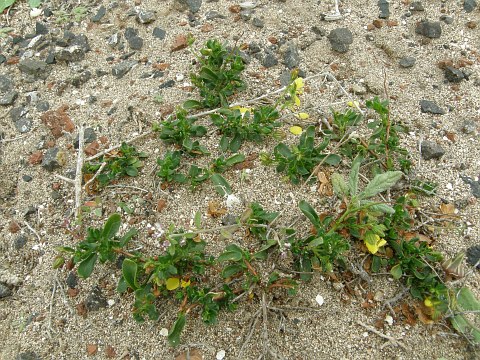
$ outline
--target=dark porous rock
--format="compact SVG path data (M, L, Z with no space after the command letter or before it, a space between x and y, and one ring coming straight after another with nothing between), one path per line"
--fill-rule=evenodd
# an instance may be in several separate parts
M462 81L465 77L462 71L459 70L451 66L447 66L444 70L444 74L446 79L450 82L454 83L458 83Z
M389 2L386 0L379 0L377 4L378 4L379 9L380 13L379 14L379 18L384 19L388 18L390 15L389 6Z
M21 235L17 237L16 237L14 241L14 246L16 250L19 250L25 246L28 240L28 239L25 235Z
M193 13L195 13L199 11L202 4L202 0L175 0L175 3L180 10L188 10Z
M252 20L252 25L259 28L263 28L265 25L264 21L262 19L255 17Z
M143 46L143 40L141 37L137 36L132 36L127 39L127 41L130 48L130 49L135 50L140 50Z
M47 27L44 23L37 21L35 27L35 34L38 35L45 35L49 33L49 31Z
M74 46L78 46L85 52L86 52L90 51L90 47L89 45L87 36L83 34L78 34L80 35L74 35L70 42L70 45Z
M32 176L28 175L23 175L22 178L25 182L29 182L33 180Z
M466 120L463 122L462 131L463 133L468 134L474 134L477 129L478 126L474 120Z
M227 226L237 224L238 220L238 217L232 214L226 214L221 220L221 222L223 226Z
M152 22L156 19L156 16L154 12L149 10L139 10L136 16L137 21L142 24L148 24Z
M104 5L100 6L95 15L90 18L91 21L94 22L100 22L100 21L106 14L106 9Z
M84 143L91 143L97 139L97 136L94 129L90 127L84 129ZM77 149L79 148L79 136L77 133L74 143L74 148Z
M5 284L1 282L0 283L0 298L4 298L9 296L11 295L11 291L9 287Z
M6 62L6 57L2 54L0 54L0 64L4 64L2 63Z
M226 17L226 16L221 14L218 12L214 10L210 10L212 11L208 11L205 15L205 19L207 20L211 20L219 18L221 19L225 19Z
M411 11L422 12L426 9L424 8L423 4L419 1L415 1L411 3L409 8Z
M28 110L24 106L20 106L10 110L10 117L13 122L17 121L21 118L26 116L28 114Z
M476 181L473 179L467 176L460 175L460 176L465 183L469 185L470 185L471 189L472 195L477 198L480 198L480 180Z
M41 359L35 352L31 351L27 351L19 354L15 357L15 360L41 360Z
M96 286L92 290L87 297L85 301L85 305L88 311L97 311L102 308L106 308L108 304L107 301L100 288Z
M476 265L476 268L480 270L480 263L479 265L480 257L480 245L476 245L469 247L466 251L466 255L467 259L466 260L469 265L474 266Z
M251 54L255 54L261 52L261 48L258 43L254 42L251 42L248 46L248 52Z
M165 39L166 33L166 31L158 27L155 27L153 30L153 36L158 39L162 40Z
M442 34L441 23L439 22L433 22L426 20L421 20L421 21L417 23L415 31L416 33L432 39L436 38L440 38L441 34Z
M442 115L446 113L446 112L435 103L433 101L427 100L420 100L420 105L422 114L423 113L428 113Z
M83 70L79 75L75 76L71 79L71 83L73 86L78 88L79 87L87 82L91 79L92 75L92 73L88 70Z
M262 65L267 68L273 67L274 66L278 64L278 60L274 53L270 51L266 50L265 53L265 54L262 60Z
M434 159L438 159L442 157L445 153L445 150L438 144L434 142L430 141L422 141L421 146L421 153L422 157L426 160Z
M400 67L405 68L410 68L414 66L416 62L416 58L412 57L405 57L401 59L400 58L399 63Z
M298 67L300 63L300 57L298 49L293 42L289 42L286 50L284 54L284 63L289 69L293 69Z
M138 30L134 28L130 27L127 27L125 30L124 35L128 42L128 39L134 37L138 36Z
M169 88L174 86L175 85L175 81L171 79L159 85L159 89Z
M15 128L21 133L25 133L31 131L33 124L32 119L25 117L24 118L20 118L20 119L14 122Z
M10 91L1 96L0 97L0 105L6 106L11 105L12 105L18 96L18 92L16 91Z
M476 0L464 0L463 7L464 11L468 13L472 12L477 6L477 4Z
M43 61L39 60L31 59L26 59L20 61L18 65L19 70L23 73L33 76L33 77L45 80L49 76L50 69L47 63Z
M72 289L76 288L76 287L78 283L78 279L76 274L72 271L68 274L68 275L66 279L66 283L68 287Z
M454 18L450 16L444 15L443 14L440 18L440 20L444 22L449 25L453 23L454 22Z
M6 92L12 89L13 87L13 82L11 78L9 76L5 75L0 75L0 92Z
M351 31L347 28L338 28L331 31L328 36L332 49L332 50L336 51L340 53L344 53L348 51L349 45L353 43L353 36Z
M137 66L137 61L135 60L126 60L116 65L112 68L112 75L113 75L118 79L122 78L125 74L129 72L136 64Z
M48 102L49 101L39 101L36 106L37 111L44 112L49 110L50 106Z
M47 150L44 155L42 162L42 167L48 171L52 171L59 167L60 167L60 163L58 161L57 156L60 150L56 147Z

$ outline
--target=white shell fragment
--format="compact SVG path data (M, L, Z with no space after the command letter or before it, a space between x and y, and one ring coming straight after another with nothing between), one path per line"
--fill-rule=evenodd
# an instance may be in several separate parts
M389 326L393 325L393 321L394 321L392 316L390 315L386 315L385 318L385 322L389 325L391 325Z
M224 359L226 354L225 350L219 350L216 355L216 360L222 360Z
M240 3L239 6L243 9L252 9L256 7L257 6L256 2L250 1L245 1L247 2Z
M43 10L39 8L32 8L30 12L30 17L33 18L37 17L41 15Z
M162 328L160 331L160 335L164 337L167 337L168 336L168 332L169 332L167 328Z
M322 306L324 304L324 300L323 296L319 295L317 295L315 299L319 306Z

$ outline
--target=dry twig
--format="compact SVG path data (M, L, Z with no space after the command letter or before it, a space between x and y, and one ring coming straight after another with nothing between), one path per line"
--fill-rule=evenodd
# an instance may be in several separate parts
M391 345L400 347L406 351L408 351L407 347L400 342L400 339L395 338L391 336L386 335L377 330L373 327L365 324L359 320L358 319L357 324L363 327L369 331L383 338L388 340L388 342L387 342L381 346L382 350L385 346Z
M79 129L79 145L78 149L77 162L75 180L75 203L74 216L77 220L81 203L82 193L82 171L84 160L84 128L82 123Z

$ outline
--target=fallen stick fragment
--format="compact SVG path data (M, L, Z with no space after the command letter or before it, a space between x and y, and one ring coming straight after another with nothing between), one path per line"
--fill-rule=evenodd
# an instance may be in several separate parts
M81 203L82 191L82 171L84 160L84 128L82 124L79 129L79 143L77 159L77 163L75 179L75 209L74 213L75 219L77 219Z
M363 327L369 331L383 338L388 340L388 342L383 345L382 348L387 345L391 344L395 346L399 346L400 347L406 351L408 351L408 350L405 345L404 345L397 339L393 337L384 334L377 330L373 327L362 322L358 320L357 324Z

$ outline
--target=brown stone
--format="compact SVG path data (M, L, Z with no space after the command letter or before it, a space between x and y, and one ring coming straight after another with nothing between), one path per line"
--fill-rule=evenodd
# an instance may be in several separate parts
M66 112L68 109L68 105L63 105L56 110L51 110L46 112L42 114L40 118L45 125L49 128L55 138L58 138L62 136L64 131L71 133L75 130L75 126Z
M381 28L385 25L384 24L383 20L379 19L374 19L376 20L373 20L372 24L377 28Z
M43 153L40 151L36 151L29 156L29 160L28 160L31 165L37 165L41 163L43 159Z
M91 356L95 355L97 353L98 349L98 345L96 344L87 344L86 349L88 355Z
M186 48L188 45L187 37L184 35L178 35L175 39L175 40L171 47L171 52L179 51Z

